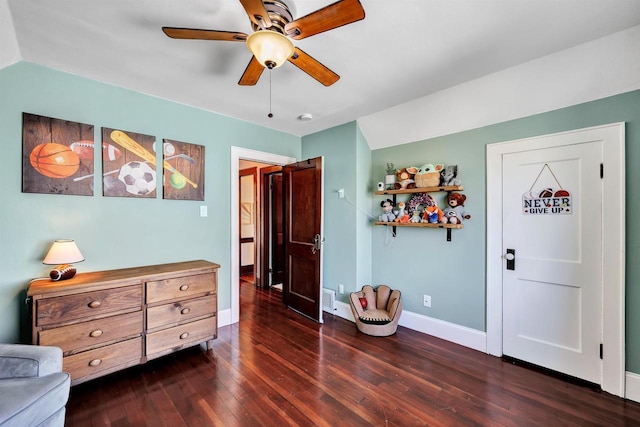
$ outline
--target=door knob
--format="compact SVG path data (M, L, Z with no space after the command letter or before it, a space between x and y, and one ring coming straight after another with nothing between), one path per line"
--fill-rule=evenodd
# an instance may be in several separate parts
M322 238L321 238L320 234L316 234L313 239L313 245L311 248L312 254L315 255L317 251L321 250L321 245L324 240L326 239Z
M515 270L515 249L507 249L506 254L505 253L504 257L506 260L506 269L509 270Z

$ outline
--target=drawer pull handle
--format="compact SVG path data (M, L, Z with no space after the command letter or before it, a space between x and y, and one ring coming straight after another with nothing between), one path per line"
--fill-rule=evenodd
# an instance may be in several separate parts
M185 291L189 289L189 285L188 285L184 284L186 285L181 285L179 288L180 291Z
M95 367L96 366L100 365L102 362L102 360L100 359L94 359L89 362L89 366Z
M99 330L95 330L91 332L90 332L89 336L92 337L100 337L103 333L103 331L98 329Z
M92 301L87 305L91 308L97 308L101 306L101 302L99 301Z
M189 333L187 332L185 332L181 334L179 338L181 339L185 339L189 337Z
M188 314L190 312L190 308L185 308L183 309L182 309L180 313L184 315Z

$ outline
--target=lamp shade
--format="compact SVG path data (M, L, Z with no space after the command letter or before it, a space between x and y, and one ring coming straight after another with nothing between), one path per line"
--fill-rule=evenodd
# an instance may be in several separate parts
M279 67L294 53L294 46L290 39L278 32L269 30L261 30L253 33L248 36L246 40L246 44L248 48L253 54L259 63L265 67L271 69Z
M56 240L51 247L44 260L43 259L43 264L49 265L70 264L84 261L84 257L73 240Z

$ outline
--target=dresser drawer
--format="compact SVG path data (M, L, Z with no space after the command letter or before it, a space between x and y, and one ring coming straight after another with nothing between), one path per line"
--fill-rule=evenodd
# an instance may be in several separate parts
M143 315L142 311L132 313L113 316L91 321L45 330L39 332L39 345L46 345L57 346L61 348L65 354L69 353L73 353L85 348L90 348L103 343L119 340L129 337L138 336L142 336L143 324Z
M170 328L149 334L146 336L146 354L149 355L167 350L178 350L191 344L203 341L208 338L216 335L216 318L212 317L190 323Z
M217 302L216 295L211 295L203 297L174 302L150 308L147 311L147 329L155 329L167 325L171 325L185 322L198 317L215 314L217 310Z
M142 303L142 289L141 284L135 285L56 297L44 299L37 301L37 326L43 326L55 324L63 321L68 324L71 320L90 319L123 310L141 307Z
M93 376L109 369L132 362L139 363L142 356L142 337L121 342L63 358L63 371L69 372L73 381L86 376Z
M215 273L209 273L190 276L179 277L156 281L151 281L147 282L146 287L147 304L152 304L160 301L189 298L203 294L216 292L216 282L217 284Z

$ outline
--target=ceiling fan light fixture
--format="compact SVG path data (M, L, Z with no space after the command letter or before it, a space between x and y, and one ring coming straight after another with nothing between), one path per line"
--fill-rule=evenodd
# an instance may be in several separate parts
M261 31L257 31L249 35L246 40L246 44L248 48L253 54L259 63L265 67L271 69L280 67L289 58L294 54L294 46L290 39L284 35L275 31L267 30Z

